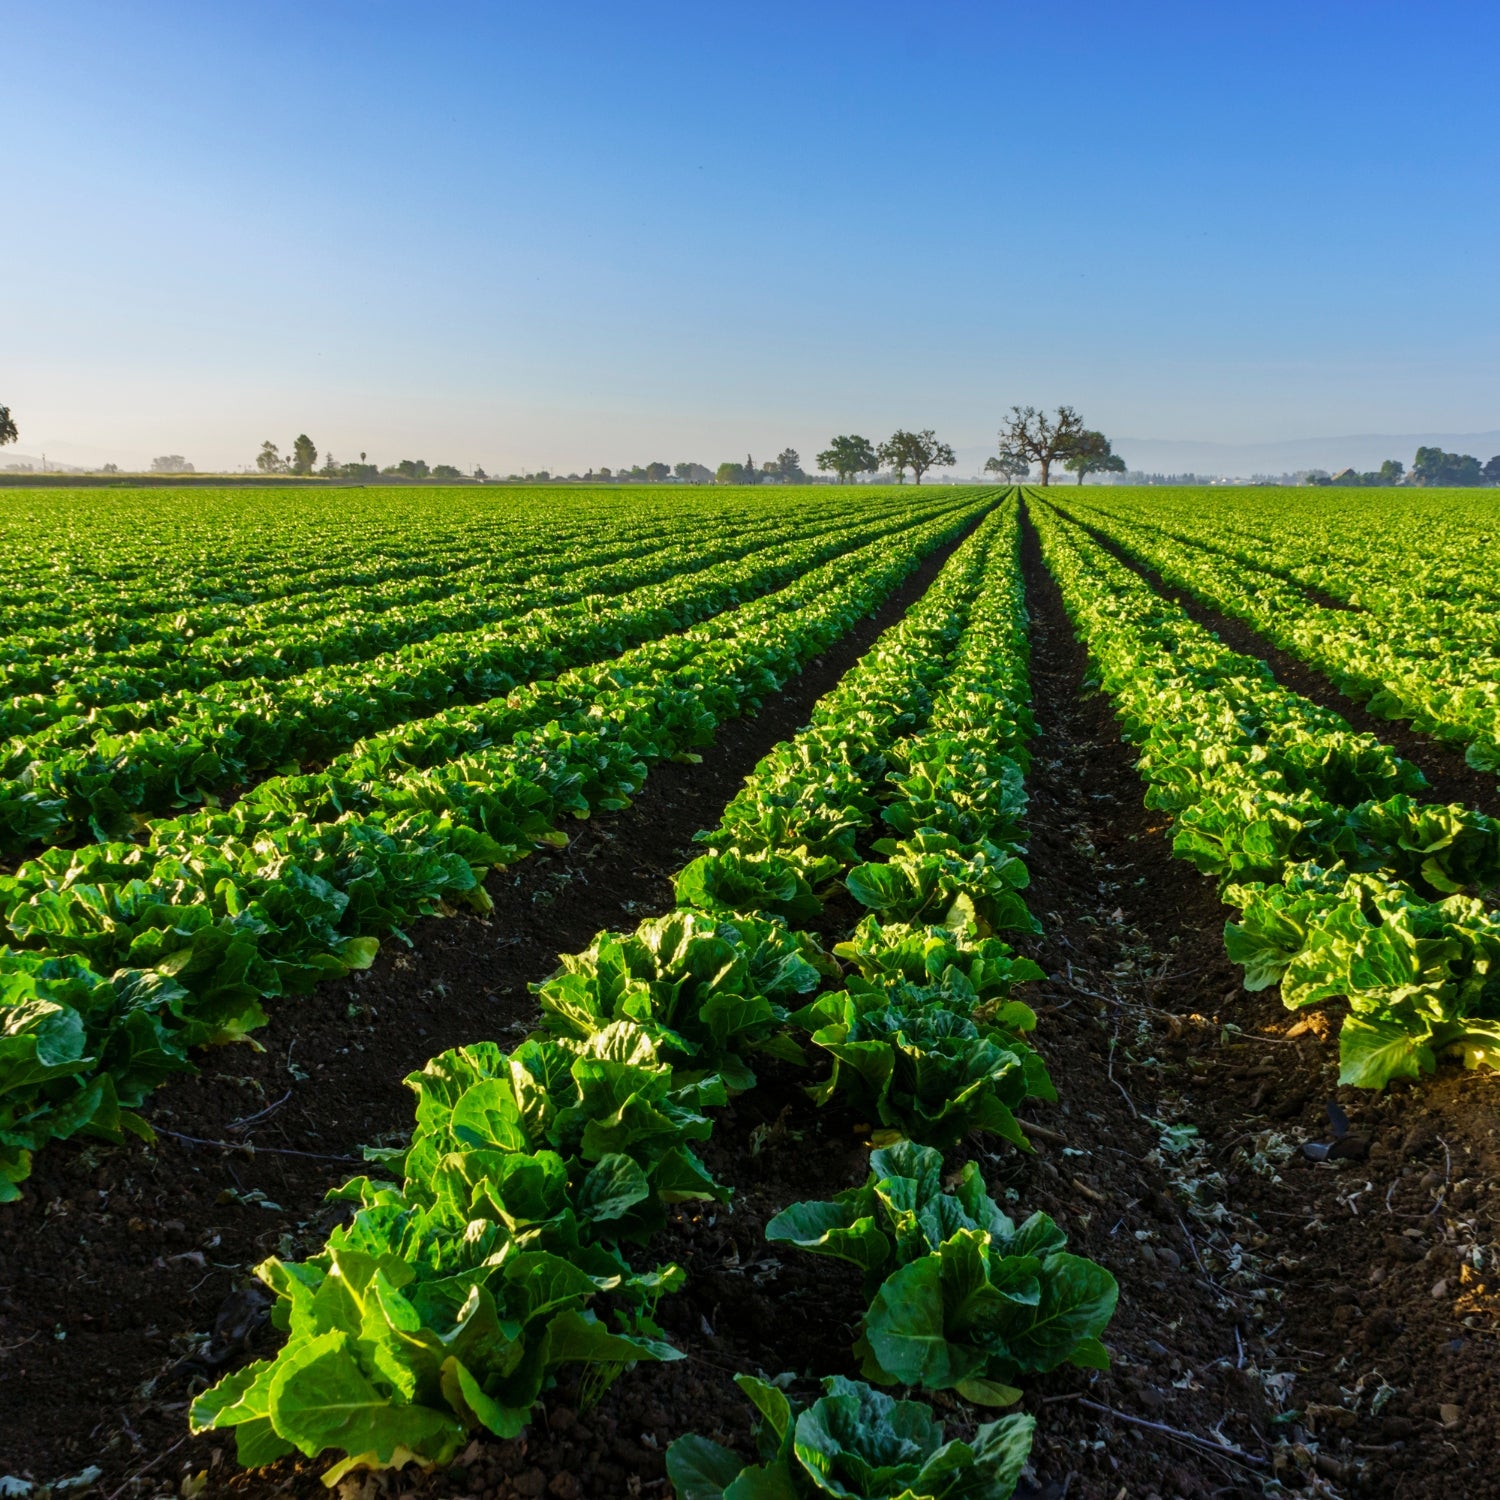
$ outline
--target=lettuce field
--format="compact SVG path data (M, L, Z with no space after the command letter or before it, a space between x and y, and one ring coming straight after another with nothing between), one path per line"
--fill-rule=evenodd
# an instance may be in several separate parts
M61 1497L670 1497L680 1500L1205 1500L1209 1497L1500 1495L1497 1058L1500 1054L1500 516L1484 491L922 487L50 491L7 498L0 568L0 1496Z

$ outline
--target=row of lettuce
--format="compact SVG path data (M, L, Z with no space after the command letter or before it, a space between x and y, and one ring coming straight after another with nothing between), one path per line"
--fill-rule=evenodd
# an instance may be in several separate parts
M67 682L90 668L174 667L180 659L191 674L201 670L206 658L229 668L234 644L258 643L267 657L296 656L303 648L303 630L356 611L379 615L473 595L487 578L530 583L527 561L544 580L562 554L577 554L588 533L566 520L507 528L492 519L488 523L413 529L397 545L356 525L359 548L309 565L300 532L286 534L282 547L252 555L240 549L213 559L191 555L162 570L154 557L149 573L128 564L139 538L108 537L107 548L121 563L102 569L72 555L47 559L53 583L4 606L5 642L0 657L10 692ZM609 540L648 545L654 532L647 523L608 525Z
M731 536L815 523L818 517L793 506L778 514L736 505L689 516L663 514L649 506L623 513L554 511L521 523L515 516L455 525L449 516L406 529L397 547L360 529L363 550L334 568L307 569L297 532L287 534L276 557L226 559L197 585L209 595L186 603L176 592L159 593L161 584L182 586L176 569L160 580L113 572L92 585L69 574L70 608L62 624L43 623L52 610L33 597L14 607L19 617L7 619L0 669L9 694L73 684L90 672L153 669L170 675L164 685L181 686L238 676L286 676L329 661L358 659L360 636L335 629L348 623L414 640L443 627L444 610L512 610L513 592L535 603L610 589L612 563L700 538L709 547ZM131 694L128 680L111 690L103 675L91 695L98 701L126 701ZM122 616L110 609L110 601L130 612ZM391 647L377 641L367 655Z
M513 557L545 559L553 552L620 536L648 546L722 515L750 525L828 508L828 496L804 491L752 497L642 489L626 492L345 490L255 493L232 489L185 492L137 489L111 494L103 505L98 491L20 494L0 520L0 535L7 544L0 562L0 626L11 650L31 635L47 655L123 650L137 643L210 635L245 618L262 630L326 612L356 590L376 607L408 596L435 598L467 581L473 568Z
M1231 651L1103 547L1081 526L1040 501L1030 506L1045 557L1148 783L1147 804L1170 815L1175 852L1221 882L1221 894L1240 914L1226 926L1226 948L1252 991L1278 984L1291 1009L1343 998L1350 1008L1340 1031L1341 1082L1373 1088L1431 1071L1442 1052L1461 1054L1469 1066L1492 1063L1500 1046L1500 917L1481 896L1500 881L1500 823L1470 808L1423 802L1421 772L1372 735L1355 733L1343 719L1280 685L1263 661Z
M244 606L229 604L153 617L150 637L114 650L89 640L68 648L56 633L16 630L4 650L5 727L13 734L47 732L47 743L73 743L93 730L119 731L165 725L180 716L195 691L236 680L277 681L320 669L364 660L447 633L471 631L539 608L613 594L744 555L762 546L798 540L895 511L888 501L831 507L826 513L750 516L735 507L663 526L661 519L595 525L582 535L562 524L554 534L478 539L461 553L431 559L432 572L371 585L357 579L310 598L302 595Z
M1273 642L1326 674L1342 691L1383 717L1410 721L1419 731L1464 748L1469 765L1484 771L1500 771L1500 661L1494 619L1498 600L1492 583L1487 596L1452 596L1451 585L1428 594L1421 586L1430 569L1399 567L1409 557L1399 552L1393 565L1391 535L1371 539L1343 564L1323 554L1312 564L1299 547L1299 533L1274 529L1268 538L1238 538L1220 531L1212 508L1193 523L1174 518L1152 522L1129 511L1074 507L1074 513L1159 572L1169 582L1246 621ZM1470 534L1465 552L1488 555L1484 534ZM1327 594L1332 584L1345 598L1325 605L1307 591Z
M486 909L483 875L545 844L565 844L567 821L624 806L656 761L696 754L721 722L748 712L877 607L924 558L973 522L994 497L972 493L895 533L885 531L800 574L794 582L682 630L665 614L658 637L613 658L405 724L362 743L317 774L268 779L228 809L209 808L151 825L140 839L52 849L0 879L0 912L14 946L0 949L0 1198L16 1197L35 1150L51 1138L146 1131L130 1112L199 1045L236 1040L264 1022L266 999L307 992L319 979L370 964L379 940L422 916L464 904Z
M369 736L458 705L486 702L525 682L606 657L698 622L787 582L842 553L954 507L952 498L895 516L882 508L808 525L789 524L764 532L696 536L676 545L636 551L609 567L608 590L571 598L566 578L529 608L527 596L497 583L481 610L383 650L378 616L331 624L319 635L329 661L290 675L227 678L175 687L156 669L127 672L108 666L47 691L13 697L0 707L0 727L11 735L0 751L0 852L128 835L143 818L234 796L254 776L326 762ZM339 641L357 638L380 651L343 661Z
M514 1437L562 1365L594 1365L599 1384L630 1363L680 1358L656 1323L659 1301L684 1283L677 1265L644 1265L673 1204L728 1200L694 1148L713 1131L713 1112L768 1067L806 1069L811 1102L879 1122L867 1180L829 1201L791 1204L766 1225L773 1242L854 1262L864 1275L866 1305L851 1358L862 1379L830 1374L816 1400L794 1402L794 1380L746 1370L737 1379L762 1418L755 1461L695 1435L674 1442L666 1463L680 1500L765 1496L1009 1496L1030 1450L1032 1418L1017 1414L980 1425L972 1441L947 1441L929 1406L880 1387L941 1391L992 1408L1016 1402L1019 1382L1066 1362L1098 1368L1118 1290L1104 1268L1067 1252L1063 1233L1043 1214L1015 1224L991 1198L973 1161L951 1175L944 1155L975 1130L1028 1149L1014 1112L1025 1100L1055 1097L1045 1067L1027 1039L1036 1018L1011 992L1041 972L997 934L1036 928L1021 899L1027 684L1016 504L1005 503L960 546L926 595L817 706L808 728L764 758L676 882L677 908L626 933L603 933L537 987L541 1029L511 1052L484 1042L446 1052L408 1080L417 1097L415 1129L405 1150L369 1153L375 1170L339 1191L354 1212L310 1261L261 1265L287 1339L279 1354L233 1373L193 1403L195 1429L235 1428L242 1463L342 1454L329 1483L353 1467L444 1462L475 1432ZM845 893L868 912L850 931L833 915Z

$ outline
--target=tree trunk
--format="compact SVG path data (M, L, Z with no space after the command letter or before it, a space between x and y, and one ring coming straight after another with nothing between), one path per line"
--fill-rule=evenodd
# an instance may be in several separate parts
M1040 460L1041 466L1041 471L1040 484L1043 486L1049 486L1049 477L1051 458L1047 457Z
M1084 481L1084 470L1080 469L1077 482L1080 487Z

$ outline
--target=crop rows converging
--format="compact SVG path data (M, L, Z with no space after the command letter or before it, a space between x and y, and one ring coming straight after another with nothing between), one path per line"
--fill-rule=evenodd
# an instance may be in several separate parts
M1296 497L1235 513L1202 492L1189 502L944 487L916 492L589 496L581 503L383 497L195 495L193 512L161 516L132 494L104 518L52 499L7 522L0 680L0 1204L22 1197L38 1151L71 1138L152 1141L151 1094L208 1046L241 1042L320 983L360 970L422 918L494 910L490 872L567 843L573 821L623 812L664 762L698 763L730 720L754 715L836 645L854 665L756 765L672 878L670 909L595 938L531 979L534 1029L518 1046L477 1035L411 1074L411 1127L331 1195L342 1215L315 1255L276 1254L255 1269L274 1301L275 1351L193 1387L191 1430L231 1434L242 1466L314 1459L331 1486L353 1470L448 1464L475 1438L516 1439L560 1378L592 1389L684 1356L662 1325L688 1274L673 1260L689 1226L753 1185L723 1169L742 1097L792 1085L802 1110L869 1148L840 1191L780 1201L763 1234L780 1257L831 1256L855 1267L859 1308L821 1370L740 1368L734 1378L759 1419L755 1460L705 1434L679 1435L665 1461L678 1500L943 1500L1011 1495L1027 1463L1037 1420L1011 1408L1052 1371L1102 1371L1119 1286L1043 1212L1019 1218L980 1163L1031 1151L1029 1110L1068 1095L1025 987L1048 977L1023 951L1043 933L1025 898L1033 710L1022 541L1039 552L1179 856L1213 879L1232 914L1224 941L1249 990L1276 988L1292 1009L1341 1000L1340 1081L1371 1088L1433 1072L1442 1056L1493 1065L1500 1048L1500 823L1469 806L1433 803L1416 766L1223 642L1152 583L1151 574L1246 622L1373 709L1465 746L1474 768L1500 767L1493 604L1486 570L1448 548L1477 517L1391 510L1400 550ZM860 622L904 599L915 601L854 660Z
M1252 991L1278 984L1288 1007L1308 1006L1343 997L1350 1009L1340 1032L1341 1081L1371 1087L1432 1071L1439 1053L1457 1050L1471 1065L1493 1059L1500 1044L1500 919L1484 897L1500 880L1500 823L1471 807L1424 802L1422 773L1372 735L1355 733L1341 717L1280 685L1262 660L1231 651L1057 510L1039 503L1032 508L1046 559L1137 754L1150 805L1171 815L1174 851L1220 881L1224 900L1240 911L1225 933L1228 950Z
M1471 538L1431 556L1432 536L1407 535L1389 525L1360 546L1345 540L1337 552L1324 545L1311 547L1301 529L1284 523L1265 537L1240 537L1219 525L1213 511L1193 517L1088 506L1069 511L1177 585L1223 611L1247 621L1270 640L1326 674L1341 690L1386 718L1408 720L1422 732L1465 747L1471 767L1500 772L1500 603L1485 565L1477 565ZM1452 533L1437 519L1438 534Z
M0 1196L16 1192L39 1145L83 1130L111 1137L142 1127L131 1111L199 1045L240 1038L264 1020L263 1002L371 962L379 938L450 902L484 906L483 872L560 839L563 821L625 804L654 760L695 752L720 720L744 712L879 603L924 556L970 521L985 498L951 494L892 516L888 506L764 548L614 596L593 596L561 620L535 610L495 636L483 630L438 638L444 664L394 653L391 664L271 710L247 692L243 731L314 750L320 769L264 778L226 805L153 821L130 809L158 805L163 784L196 801L195 769L208 756L222 779L229 729L210 739L179 728L121 754L104 733L87 753L99 762L69 789L127 820L134 837L54 844L0 877L0 911L13 945L0 951L7 1025L0 1075ZM46 761L23 772L19 803L43 820L33 837L50 843L68 816L68 799L41 791ZM78 822L102 835L99 812Z
M1025 1100L1055 1097L1046 1069L1028 1039L1036 1017L1012 990L1041 973L998 934L1035 927L1019 893L1028 880L1021 850L1028 713L1016 506L1007 503L964 542L927 593L816 706L810 727L766 756L676 880L677 910L625 932L604 932L536 988L541 1028L509 1053L487 1041L445 1052L408 1080L418 1097L411 1143L341 1190L356 1211L310 1262L262 1265L289 1337L277 1356L239 1369L193 1403L196 1428L235 1428L242 1463L259 1464L291 1452L342 1454L329 1479L353 1466L448 1460L474 1431L514 1437L558 1367L678 1359L654 1317L684 1276L650 1252L674 1204L729 1198L693 1148L714 1130L714 1112L775 1064L807 1070L811 1099L878 1121L868 1177L831 1201L791 1203L765 1227L770 1241L855 1263L869 1298L855 1349L863 1381L830 1373L823 1396L798 1411L780 1383L746 1370L736 1378L763 1418L762 1462L750 1465L706 1437L680 1438L667 1460L679 1496L812 1493L816 1476L839 1476L853 1494L1010 1494L1029 1450L1032 1418L1015 1414L981 1425L972 1443L947 1442L929 1406L878 1389L893 1384L1002 1408L1021 1396L1016 1383L1066 1362L1099 1367L1117 1287L1103 1267L1067 1252L1065 1236L1044 1213L1017 1224L992 1200L972 1159L951 1179L949 1153L977 1131L1028 1149L1014 1112ZM845 891L867 915L830 934L824 905ZM880 1489L862 1487L882 1455L898 1469Z

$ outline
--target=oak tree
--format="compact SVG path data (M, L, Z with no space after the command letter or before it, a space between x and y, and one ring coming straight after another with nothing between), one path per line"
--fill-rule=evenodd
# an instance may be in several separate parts
M1054 417L1032 406L1013 406L999 434L999 455L1002 460L1010 458L1041 466L1040 484L1049 485L1051 465L1067 455L1084 430L1082 420L1072 407L1064 405L1057 408Z
M1030 461L1014 454L1004 454L997 457L993 456L987 459L984 465L984 472L995 474L1005 480L1012 482L1025 479L1030 475Z
M1086 475L1098 472L1122 473L1126 471L1125 460L1113 453L1110 441L1100 432L1086 429L1074 440L1064 459L1064 467L1078 476L1078 484L1082 484Z
M816 455L816 462L820 472L836 472L839 484L850 483L856 474L876 471L879 466L879 458L874 447L867 438L857 435L845 435L832 438L829 448Z
M950 446L937 440L934 431L930 428L915 433L899 429L879 447L879 457L896 471L900 482L904 482L904 472L908 467L912 470L915 483L919 485L923 474L933 466L951 466L957 461L954 452Z

